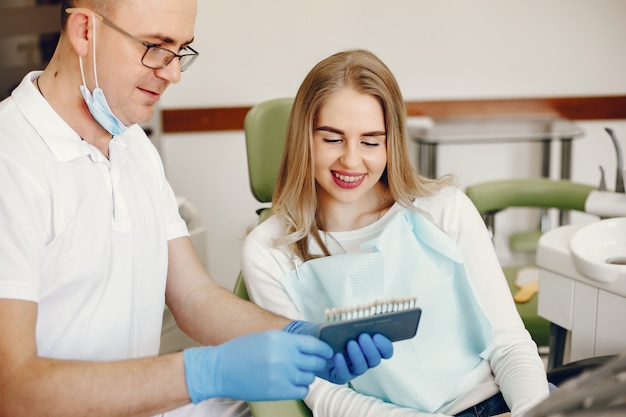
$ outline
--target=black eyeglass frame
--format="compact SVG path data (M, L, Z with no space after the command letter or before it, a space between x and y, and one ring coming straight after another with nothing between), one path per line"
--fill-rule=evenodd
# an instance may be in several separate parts
M154 44L143 41L135 36L126 31L105 17L100 15L97 13L87 9L97 18L101 20L106 25L130 39L146 47L146 50L142 56L141 63L146 67L152 69L164 69L176 58L178 58L180 62L180 71L182 72L189 68L194 61L199 56L199 52L189 46L184 47L192 53L182 54L178 54L157 44ZM151 49L157 49L167 53L169 58L165 59L161 65L157 66L146 65L143 61ZM79 11L80 8L68 8L64 11L69 14ZM187 58L184 61L183 58Z

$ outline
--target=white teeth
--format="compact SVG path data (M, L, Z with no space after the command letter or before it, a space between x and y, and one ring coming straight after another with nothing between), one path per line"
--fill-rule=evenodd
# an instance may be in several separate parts
M363 175L355 176L348 176L336 173L333 173L334 176L341 180L345 182L351 183L352 182L356 182L362 179L363 177Z

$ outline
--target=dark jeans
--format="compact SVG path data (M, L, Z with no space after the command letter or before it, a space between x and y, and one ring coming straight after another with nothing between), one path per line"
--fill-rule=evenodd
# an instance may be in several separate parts
M455 417L488 417L504 413L510 411L501 393L498 393L490 398L455 415Z

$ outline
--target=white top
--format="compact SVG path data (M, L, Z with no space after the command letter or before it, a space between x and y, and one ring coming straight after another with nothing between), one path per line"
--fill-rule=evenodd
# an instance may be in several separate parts
M456 241L466 261L465 265L478 301L492 325L493 339L488 361L466 377L457 389L457 394L441 407L439 415L453 415L497 393L499 387L512 410L512 416L519 416L549 394L544 368L535 345L520 319L482 218L465 194L456 188L448 187L436 195L418 199L414 204L432 216L433 221ZM244 244L242 256L242 267L249 294L254 301L265 308L294 319L302 318L279 281L287 273L294 269L293 255L283 248L273 248L273 240L284 233L284 226L277 217L270 217L250 233ZM314 383L306 400L315 415L322 417L354 415L365 416L417 416L432 415L392 405L375 398L362 395L345 386L337 386L318 379ZM359 244L375 236L401 207L397 204L378 221L359 230L333 233L325 237L332 254L359 252ZM415 377L429 379L428 374ZM318 252L312 243L313 253Z
M0 104L0 272L0 297L38 302L37 335L38 354L42 356L88 360L113 360L158 354L167 270L167 240L189 234L179 214L176 199L166 179L158 153L140 127L133 126L109 142L110 160L78 136L54 111L31 82L41 73L34 72L27 75L10 97Z

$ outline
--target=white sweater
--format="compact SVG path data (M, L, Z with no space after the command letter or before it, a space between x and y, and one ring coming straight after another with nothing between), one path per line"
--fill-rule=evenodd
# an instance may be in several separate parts
M519 416L548 395L548 386L544 369L535 344L526 330L518 314L482 218L466 195L456 187L447 187L435 195L417 199L415 206L428 213L436 224L456 241L465 259L465 264L479 303L492 325L493 339L488 360L491 367L469 374L455 392L458 393L440 408L441 414L431 414L386 403L376 398L358 393L347 386L338 386L317 378L305 401L317 417L369 416L412 416L453 415L490 397L501 390L514 416ZM251 299L262 307L293 319L303 318L278 280L294 268L294 255L285 248L275 248L273 241L284 233L284 226L278 217L272 216L252 231L245 241L242 254L242 269ZM359 230L332 233L326 241L332 254L359 252L359 243L370 239L382 230L385 225L401 208L397 203L380 220ZM319 249L313 242L311 251L318 254ZM428 378L428 375L416 375L416 378Z

